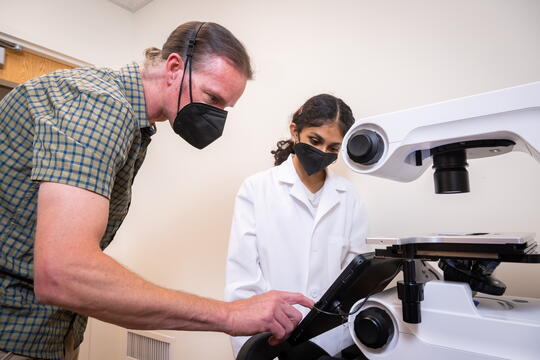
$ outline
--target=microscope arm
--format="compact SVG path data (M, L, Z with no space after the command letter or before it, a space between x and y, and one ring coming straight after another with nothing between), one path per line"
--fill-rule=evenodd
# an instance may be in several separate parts
M475 141L498 140L507 140L515 144L506 149L496 148L482 152L472 157L483 157L501 154L512 150L525 152L540 162L540 81L524 85L438 103L397 112L365 118L354 124L344 138L343 157L347 165L355 172L377 176L403 182L407 182L417 179L430 165L431 150L444 145Z

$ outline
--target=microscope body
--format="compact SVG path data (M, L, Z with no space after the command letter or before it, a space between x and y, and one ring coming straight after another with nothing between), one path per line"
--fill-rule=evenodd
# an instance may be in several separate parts
M537 359L540 352L540 299L483 295L473 297L470 287L463 283L433 280L426 283L424 287L424 299L422 303L422 321L418 324L408 323L402 320L402 304L397 295L397 289L394 287L370 297L359 313L349 316L349 327L353 340L368 359L403 360L429 359L450 360L482 360L511 359L530 360ZM362 334L357 335L358 327L365 323L356 320L372 307L379 308L391 318L393 329L385 344L377 349L366 345L362 340ZM351 309L352 313L364 300L360 300Z
M528 84L362 119L353 125L344 138L343 157L346 163L353 171L408 183L418 178L428 167L434 166L435 193L450 193L469 192L467 160L499 155L512 151L525 152L540 163L540 82ZM371 296L364 305L364 310L349 317L349 327L355 343L369 359L414 359L425 358L448 359L537 359L540 353L540 300L479 294L474 298L469 284L463 282L437 281L422 284L402 282L396 287ZM459 261L459 253L472 259L486 249L486 241L499 242L497 250L502 250L491 260L500 261L539 263L540 259L534 237L525 240L531 245L516 257L502 248L512 242L495 234L490 240L489 235L449 240L457 243L449 245L428 243L441 241L439 237L430 237L419 240L420 252L414 244L393 246L393 250L375 252L378 257L402 257L406 263L427 254L433 258L441 255L450 263ZM406 305L405 294L416 301L417 311L410 311L411 300ZM452 252L451 246L462 246L464 251ZM365 300L360 300L351 308L352 312ZM368 311L369 307L376 307L383 311ZM417 287L410 289L404 288L404 283ZM371 330L358 330L362 324ZM394 331L379 329L394 326ZM478 244L466 244L470 239ZM483 281L492 281L488 275ZM366 319L358 318L363 312Z

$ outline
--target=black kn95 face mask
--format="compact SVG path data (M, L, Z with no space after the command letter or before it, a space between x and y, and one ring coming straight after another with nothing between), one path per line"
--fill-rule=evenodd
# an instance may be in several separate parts
M308 144L300 142L296 142L293 147L295 153L306 172L310 176L319 172L323 170L328 166L337 160L337 154L329 153L320 150Z
M227 111L205 103L193 101L192 92L192 58L197 36L204 23L203 23L189 42L180 88L178 102L178 106L180 105L183 83L187 67L189 66L189 85L190 103L179 110L173 124L173 130L191 145L199 149L203 149L222 135L227 115Z

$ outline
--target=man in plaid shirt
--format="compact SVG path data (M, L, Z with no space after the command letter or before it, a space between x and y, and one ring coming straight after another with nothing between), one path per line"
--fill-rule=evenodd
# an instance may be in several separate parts
M214 128L225 121L224 108L234 106L252 75L248 56L242 44L226 29L215 23L190 22L179 26L169 37L162 50L148 49L144 68L132 63L118 71L90 68L58 71L29 81L12 90L0 103L0 359L76 359L88 316L129 328L221 331L233 335L247 335L267 331L273 332L273 342L282 341L300 320L302 315L291 305L312 306L312 301L299 294L275 291L247 299L228 303L159 287L142 279L102 252L112 240L128 211L133 180L145 157L146 149L155 130L154 122L169 120L177 133L194 146L202 148L220 135Z

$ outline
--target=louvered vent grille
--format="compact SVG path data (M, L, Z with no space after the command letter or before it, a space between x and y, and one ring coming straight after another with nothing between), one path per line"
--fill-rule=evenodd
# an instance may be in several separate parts
M140 360L170 360L171 347L171 343L159 338L166 338L162 336L155 336L150 333L144 335L128 331L127 346L127 359Z

